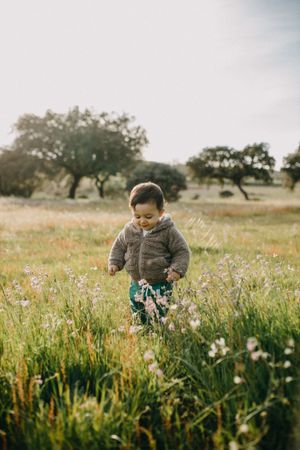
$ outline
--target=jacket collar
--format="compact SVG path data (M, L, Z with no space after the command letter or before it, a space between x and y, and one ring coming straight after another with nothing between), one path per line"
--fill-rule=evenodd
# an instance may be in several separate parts
M171 220L171 216L168 214L164 214L159 221L156 226L152 229L151 230L151 234L153 234L162 230L170 227L174 225L173 221ZM135 224L133 218L130 223L135 231L142 232L142 229Z

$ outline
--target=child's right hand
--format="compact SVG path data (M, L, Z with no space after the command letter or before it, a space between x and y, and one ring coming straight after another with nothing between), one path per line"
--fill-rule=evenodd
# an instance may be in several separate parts
M119 270L118 266L114 265L110 265L109 267L108 265L108 271L110 276L114 276L117 271L119 271Z

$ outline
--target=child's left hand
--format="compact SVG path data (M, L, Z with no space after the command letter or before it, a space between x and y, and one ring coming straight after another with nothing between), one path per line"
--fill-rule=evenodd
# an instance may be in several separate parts
M174 281L178 281L181 277L179 273L171 269L168 273L166 280L166 281L170 282Z

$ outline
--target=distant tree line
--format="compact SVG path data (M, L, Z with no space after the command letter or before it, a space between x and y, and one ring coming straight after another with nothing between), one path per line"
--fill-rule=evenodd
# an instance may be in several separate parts
M143 150L148 142L145 129L135 124L135 118L125 114L120 115L104 113L97 114L87 109L82 112L77 106L64 114L59 114L48 110L43 117L32 114L26 114L20 117L14 127L16 138L10 147L0 149L0 196L13 196L29 197L47 180L58 180L67 175L69 179L69 198L74 199L81 180L87 178L92 179L101 198L105 196L105 185L112 176L119 175L125 178L127 191L139 182L152 181L161 184L168 201L178 200L180 191L187 188L185 174L168 164L142 161ZM200 183L213 179L222 184L227 180L237 186L247 201L249 197L244 187L246 181L249 177L271 184L275 161L269 154L269 146L265 142L246 146L242 151L223 146L205 148L197 155L189 159L186 165L193 177ZM298 150L284 158L284 165L281 170L284 175L286 186L293 190L300 177L300 144Z

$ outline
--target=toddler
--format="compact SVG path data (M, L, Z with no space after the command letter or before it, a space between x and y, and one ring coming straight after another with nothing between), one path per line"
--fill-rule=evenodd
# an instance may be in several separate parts
M155 318L158 319L166 314L172 292L173 282L178 280L185 275L188 267L190 254L188 246L184 238L175 226L169 215L164 214L164 198L162 190L158 185L151 182L137 184L130 193L129 204L133 217L131 221L126 224L113 243L109 256L108 268L109 274L113 276L124 267L131 276L131 281L129 294L132 312L138 315L143 323L148 323Z

